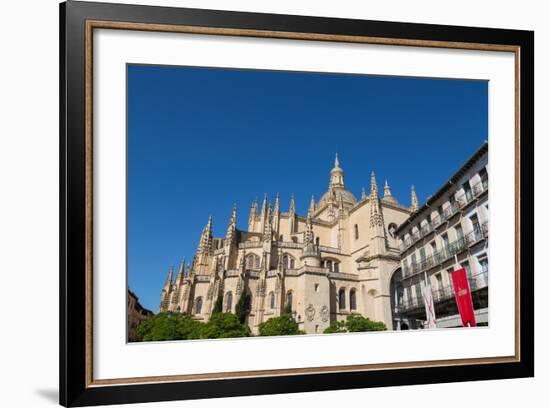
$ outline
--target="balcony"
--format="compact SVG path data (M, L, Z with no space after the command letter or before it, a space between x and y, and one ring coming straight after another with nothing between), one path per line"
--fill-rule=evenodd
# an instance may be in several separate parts
M420 273L431 269L439 265L455 255L464 251L473 245L485 239L488 239L488 223L484 223L481 229L475 229L464 236L448 244L444 247L423 259L419 262L404 266L403 265L402 272L403 278L408 278Z
M479 226L474 228L474 230L464 236L464 240L465 240L467 246L471 246L483 240L488 238L489 233L488 228L488 222L485 222L480 228Z
M474 185L472 188L473 194L476 197L480 197L483 193L488 191L488 180L486 179L487 180L482 180Z
M484 268L481 272L469 278L470 291L473 292L488 287L488 268Z
M434 304L445 302L455 298L455 293L452 285L439 288L432 288L432 293ZM414 296L408 299L402 299L398 306L398 311L403 312L409 312L418 309L424 309L424 302L422 297ZM484 269L481 273L475 275L468 278L471 292L472 293L488 287L488 270Z

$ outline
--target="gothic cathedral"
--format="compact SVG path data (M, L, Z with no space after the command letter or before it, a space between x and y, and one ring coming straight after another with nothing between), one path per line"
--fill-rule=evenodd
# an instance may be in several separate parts
M381 199L375 175L372 171L369 196L363 190L359 201L344 185L344 172L336 156L330 179L328 190L316 204L313 196L306 216L296 214L293 196L287 212L281 212L278 194L272 206L265 195L260 210L256 201L252 204L246 232L236 229L236 207L232 211L231 218L224 238L213 237L211 216L202 232L197 250L191 265L181 264L174 280L171 269L162 290L160 311L178 311L207 322L218 296L223 296L223 312L233 312L242 291L247 291L250 300L248 309L247 322L253 333L257 334L259 324L282 313L288 306L302 330L309 334L320 333L334 320L345 320L348 315L356 313L377 321L383 321L388 328L392 329L392 316L390 302L390 281L392 274L400 265L400 251L395 231L419 205L413 186L410 208L399 204L386 181Z

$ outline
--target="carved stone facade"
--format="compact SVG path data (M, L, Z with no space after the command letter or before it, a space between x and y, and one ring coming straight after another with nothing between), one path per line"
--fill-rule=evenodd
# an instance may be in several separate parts
M211 217L203 230L193 262L186 266L183 260L175 279L170 269L161 294L160 310L186 313L201 321L208 321L217 296L223 296L223 311L233 312L242 290L246 290L251 299L247 321L253 333L257 333L259 324L282 313L288 303L301 329L308 333L322 333L331 321L344 320L350 314L356 313L384 323L391 329L390 282L392 274L400 264L399 244L393 231L409 217L413 208L398 204L386 181L383 197L379 197L375 173L371 173L371 191L368 196L363 192L359 200L345 187L343 170L337 156L331 173L328 190L317 203L312 197L306 217L296 214L294 199L291 195L288 212L281 212L278 194L271 205L265 196L259 209L257 201L253 202L250 212L247 231L238 230L236 224L237 210L233 208L225 238L213 237ZM413 189L412 205L419 205Z

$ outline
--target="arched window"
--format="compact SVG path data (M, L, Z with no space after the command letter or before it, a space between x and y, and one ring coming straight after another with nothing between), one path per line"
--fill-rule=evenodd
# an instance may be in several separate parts
M202 305L202 297L199 297L195 299L195 314L199 314L201 313Z
M295 267L295 260L291 255L285 254L283 257L283 267L286 269L294 269Z
M270 307L271 309L275 309L275 296L274 292L270 292L269 296L270 302Z
M338 296L338 300L339 310L344 310L346 307L345 293L345 289L343 288L342 287L339 291Z
M318 237L316 237L315 240L316 245L319 246L320 244L320 238Z
M249 269L255 269L259 268L260 259L258 255L254 254L248 254L246 258L246 268Z
M286 303L286 307L290 309L292 312L293 308L293 295L292 291L288 291L287 294L286 299L287 297Z
M358 238L359 240L359 229L357 224L354 225L354 231L356 241Z
M339 262L334 262L333 265L333 272L334 272L338 273L339 271Z
M225 307L226 312L231 312L232 310L232 301L233 299L232 292L228 292L226 295L226 309Z
M332 262L331 260L327 260L326 263L326 268L330 271L328 272L332 272Z
M356 296L356 291L354 288L350 290L350 310L355 310L357 309Z

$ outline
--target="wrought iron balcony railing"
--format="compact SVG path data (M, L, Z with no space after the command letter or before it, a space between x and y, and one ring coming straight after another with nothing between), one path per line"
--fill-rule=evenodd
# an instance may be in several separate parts
M483 240L488 238L488 221L482 225L482 228L474 228L474 230L454 241L448 244L442 248L418 262L403 266L402 271L403 278L408 278L439 265L455 255L465 250L469 247Z
M406 299L401 299L396 309L401 312L409 312L418 309L425 309L423 298L415 295ZM455 293L452 284L450 285L438 288L432 288L432 296L435 304L442 303L455 298ZM485 269L481 272L468 278L471 294L477 291L488 287L488 270Z

